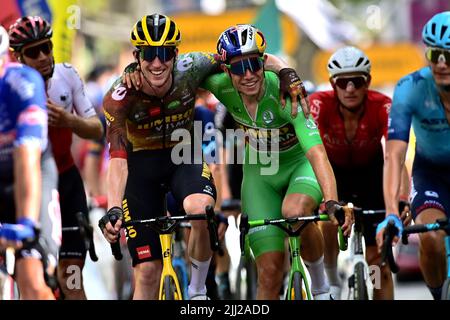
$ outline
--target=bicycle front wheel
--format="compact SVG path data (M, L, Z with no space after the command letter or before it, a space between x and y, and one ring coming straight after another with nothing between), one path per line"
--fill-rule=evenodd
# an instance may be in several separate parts
M450 300L450 279L448 278L447 278L444 283L443 288L442 286L442 291L441 300Z
M354 273L355 279L354 296L354 300L368 300L368 293L365 276L365 268L364 263L360 262L355 265L355 270L354 268L355 274Z
M163 295L163 300L174 300L174 296L175 288L174 284L170 276L166 276L164 279L163 287L164 297Z
M306 291L304 287L304 283L303 278L300 272L295 272L293 276L293 281L291 289L291 300L305 300L307 299L307 295Z

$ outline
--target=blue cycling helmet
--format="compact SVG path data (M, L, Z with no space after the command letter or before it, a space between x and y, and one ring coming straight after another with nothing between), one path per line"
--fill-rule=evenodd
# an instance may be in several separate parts
M445 11L447 12L442 12L435 15L426 23L423 29L422 36L423 42L427 45L433 47L437 47L445 49L450 49L450 11Z
M222 33L219 38L217 44L217 51L223 62L229 62L233 57L256 53L262 56L264 53L266 46L266 42L264 36L260 30L251 25L245 24L239 24L229 28Z

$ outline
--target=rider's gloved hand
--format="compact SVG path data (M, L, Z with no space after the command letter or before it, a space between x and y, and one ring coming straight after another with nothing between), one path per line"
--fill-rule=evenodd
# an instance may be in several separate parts
M403 225L402 221L398 215L391 213L380 223L378 225L376 231L376 240L378 248L378 251L381 252L383 245L383 238L385 229L390 221L394 221L394 225L398 230L398 232L396 236L393 240L393 245L395 245L400 238L401 238L403 230Z
M131 88L133 85L136 90L138 90L141 88L142 84L142 78L140 70L140 66L137 62L133 62L126 66L122 75L122 83L127 85L128 88Z
M116 206L109 209L107 213L99 220L98 226L102 230L103 234L108 241L108 242L113 243L117 241L119 237L121 227L123 218L123 212L122 208ZM117 221L113 227L111 221Z
M351 232L352 225L354 221L353 212L353 206L345 206L341 205L338 201L332 200L328 200L325 204L325 208L331 222L335 225L340 225L342 229L344 236L349 236ZM335 214L340 210L343 210L343 214L341 220L343 221L339 221Z
M23 241L27 241L31 242L35 240L36 234L35 230L36 226L34 221L28 218L23 217L23 218L18 219L17 224L2 224L0 228L0 245L3 247L12 247L15 249L19 249L23 246Z
M310 108L309 103L307 97L307 93L302 81L294 69L290 68L284 68L279 71L280 87L280 96L282 107L284 108L286 104L285 98L288 94L291 99L292 108L291 113L293 118L297 117L298 109L298 103L300 103L302 108L305 119L308 119L310 114Z

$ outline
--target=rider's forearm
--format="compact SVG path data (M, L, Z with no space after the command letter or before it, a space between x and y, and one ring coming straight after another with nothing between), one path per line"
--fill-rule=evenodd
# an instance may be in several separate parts
M41 164L40 166L41 151L39 147L33 147L22 145L14 150L14 178L15 176L14 190L16 209L16 219L23 217L28 218L36 222L39 221L39 217L41 193Z
M400 192L400 187L402 179L402 171L404 164L407 146L408 143L398 140L387 141L383 173L383 192L386 211L386 215L393 213L398 215L398 204Z
M70 126L73 132L78 136L84 139L101 139L103 135L103 127L98 117L94 116L89 118L83 118L78 116L72 115L70 122Z
M231 199L232 197L231 189L230 188L229 183L227 166L226 157L227 156L226 152L226 148L222 148L222 151L220 155L221 160L219 166L221 173L221 178L222 176L221 183L221 193L222 199Z
M122 208L122 202L124 195L128 174L128 168L126 159L118 158L114 158L110 160L107 174L108 204L108 209L116 206Z
M404 164L401 174L401 181L399 195L399 200L402 200L407 201L408 199L409 194L410 190L410 179L407 167Z
M324 201L333 200L338 201L337 187L335 178L333 170L327 156L325 149L323 145L316 145L309 150L306 155L311 164L319 184L322 190Z
M267 59L264 66L266 70L271 71L278 73L279 73L280 70L284 68L289 68L290 66L284 61L282 59L271 54L265 54L267 55Z

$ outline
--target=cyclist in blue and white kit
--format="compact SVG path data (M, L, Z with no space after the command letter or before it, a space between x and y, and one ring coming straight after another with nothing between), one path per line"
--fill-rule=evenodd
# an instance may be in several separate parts
M43 79L37 71L24 65L8 62L9 40L6 30L0 26L0 221L3 223L0 228L0 248L11 247L16 248L16 258L15 273L21 299L55 299L51 290L47 285L44 275L44 266L49 276L56 265L56 259L61 236L59 208L57 194L57 176L56 165L47 144L47 113L45 105L46 99Z
M416 137L416 147L412 173L412 185L410 197L413 220L418 224L434 223L439 218L450 217L450 10L433 16L425 25L422 33L423 41L427 45L426 56L429 66L412 73L401 79L396 87L389 119L388 139L386 147L386 157L384 171L384 196L386 208L386 219L377 227L377 242L380 249L382 244L382 232L389 220L393 220L400 231L401 236L402 224L399 218L398 201L401 169L405 160L411 123ZM435 299L440 299L443 283L446 277L446 269L444 231L424 233L420 235L420 266L426 283Z

